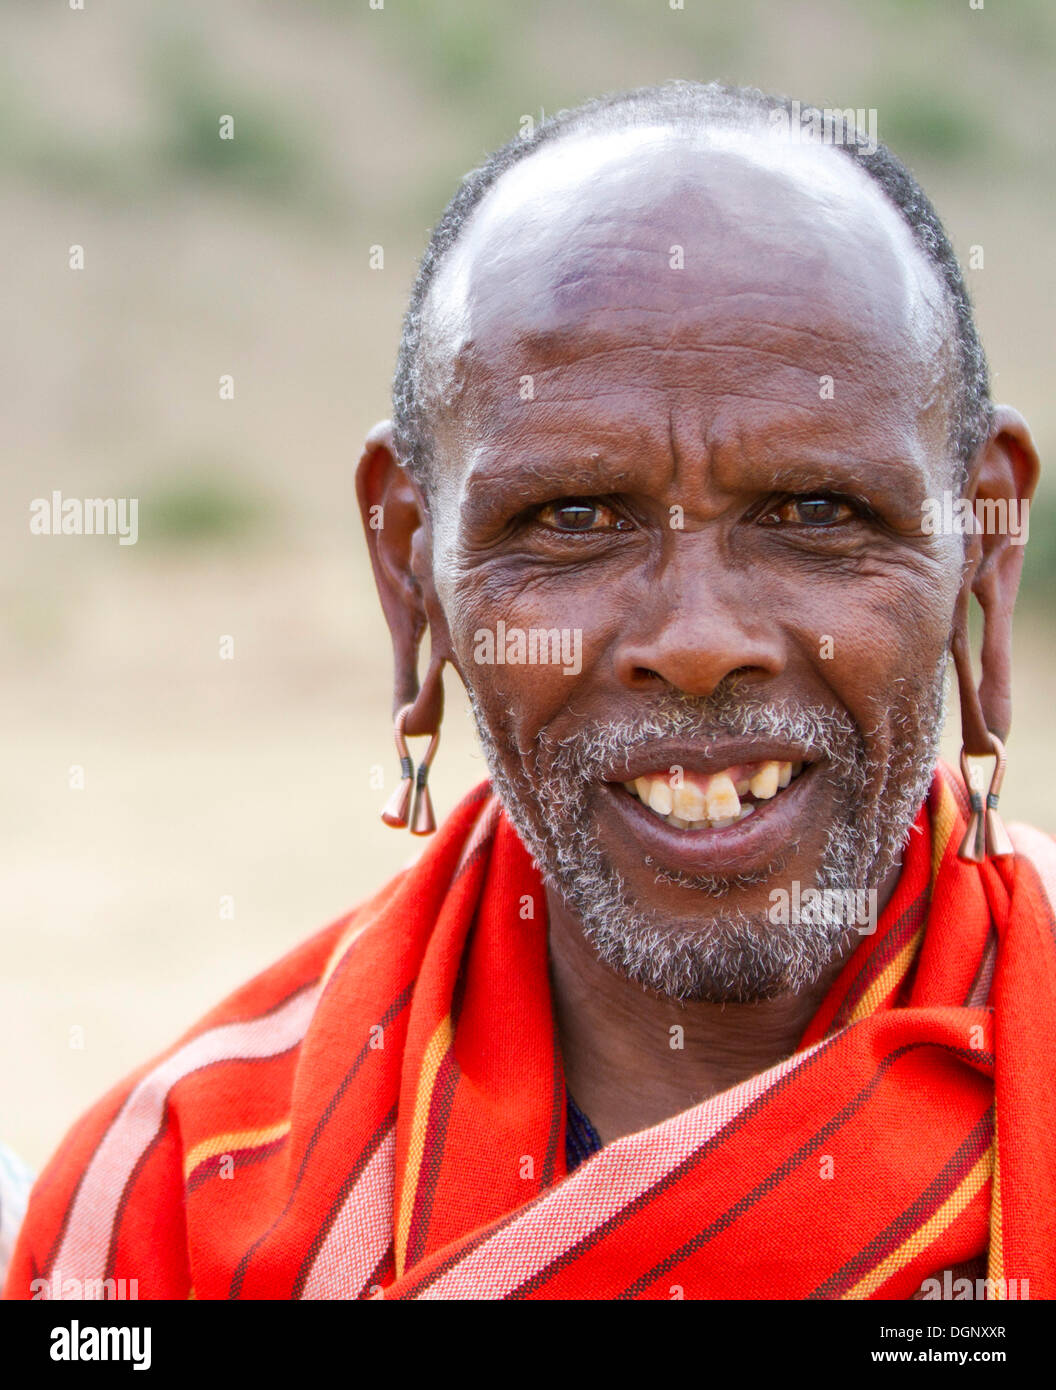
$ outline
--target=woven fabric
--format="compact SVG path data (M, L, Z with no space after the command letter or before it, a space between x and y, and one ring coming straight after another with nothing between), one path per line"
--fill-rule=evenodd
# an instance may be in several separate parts
M589 1119L580 1109L569 1091L567 1095L565 1151L566 1171L570 1173L590 1156L602 1147L602 1142Z
M566 1092L548 985L545 899L537 870L485 784L456 809L418 864L230 998L175 1047L110 1093L73 1128L36 1186L8 1278L8 1296L60 1296L64 1281L135 1280L141 1298L911 1298L932 1274L986 1256L990 1297L1028 1279L1030 1298L1056 1297L1056 1100L1056 940L1050 903L1028 858L969 865L955 858L964 823L964 790L953 771L941 768L909 838L901 878L874 935L863 937L793 1055L775 1067L656 1126L610 1143L566 1174Z

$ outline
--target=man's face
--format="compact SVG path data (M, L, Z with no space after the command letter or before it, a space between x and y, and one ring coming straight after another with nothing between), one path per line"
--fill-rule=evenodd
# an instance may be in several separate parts
M499 793L552 884L608 964L649 987L684 998L762 998L813 981L848 939L845 921L774 924L774 889L873 888L892 866L926 788L941 720L942 673L960 572L956 538L921 534L921 502L950 486L939 289L897 214L842 155L809 147L712 147L654 131L567 143L518 165L488 196L444 270L433 296L439 379L449 403L437 428L433 574ZM559 651L532 633L567 633Z

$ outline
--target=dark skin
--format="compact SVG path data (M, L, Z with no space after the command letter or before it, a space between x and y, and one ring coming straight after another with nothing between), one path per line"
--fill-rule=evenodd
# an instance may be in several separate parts
M395 457L387 423L369 435L357 479L362 509L383 506L385 528L366 532L395 654L394 708L415 700L409 733L435 730L442 712L441 663L450 661L473 692L513 774L541 731L559 740L586 720L625 719L661 691L706 696L735 671L769 702L789 698L852 716L874 766L883 768L901 733L893 712L954 648L969 752L987 751L986 726L1005 737L1010 721L1011 619L1023 553L1004 536L922 535L921 502L952 485L947 439L948 363L937 282L895 211L843 157L818 149L711 148L654 130L635 139L582 141L530 159L500 180L466 231L435 288L434 374L448 401L436 424L437 480L429 501ZM672 1003L622 978L599 961L560 896L547 888L554 1006L569 1087L605 1142L660 1121L790 1056L840 967L838 959L812 988L755 1004ZM671 930L709 905L684 885L657 881L610 784L590 789L597 840L636 898ZM1029 499L1037 482L1038 458L1023 418L1003 407L970 469L969 496ZM558 666L486 666L473 661L473 633L503 617L508 626L583 629L583 670L570 677ZM782 881L813 882L834 804L821 767L784 826ZM725 832L722 865L731 872L765 865L773 845ZM985 613L981 682L976 686L967 655L966 612L973 593ZM730 890L730 905L758 914L767 903L771 882ZM428 628L432 659L420 690L416 654ZM897 882L897 866L878 887L881 908ZM668 1046L673 1023L685 1029L683 1049ZM820 396L821 376L834 378L832 399ZM684 247L684 267L672 269L673 245Z

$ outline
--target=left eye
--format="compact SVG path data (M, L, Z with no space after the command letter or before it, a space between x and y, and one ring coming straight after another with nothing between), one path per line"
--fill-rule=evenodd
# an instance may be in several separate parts
M570 498L542 505L535 514L535 519L549 529L564 533L580 533L611 529L629 529L630 523L618 515L612 507L602 502L591 499Z
M761 519L766 524L786 523L818 527L829 526L847 521L855 515L855 509L841 498L823 495L790 498L769 510Z

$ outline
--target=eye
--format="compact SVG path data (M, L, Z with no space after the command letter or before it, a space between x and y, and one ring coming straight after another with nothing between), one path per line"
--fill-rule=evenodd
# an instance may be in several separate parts
M827 494L814 494L787 498L771 507L760 516L759 520L766 525L788 524L819 528L834 526L852 519L859 514L858 508L845 498Z
M535 511L534 518L538 523L550 530L565 534L597 532L607 530L632 530L630 523L605 502L590 498L566 498L544 504Z

